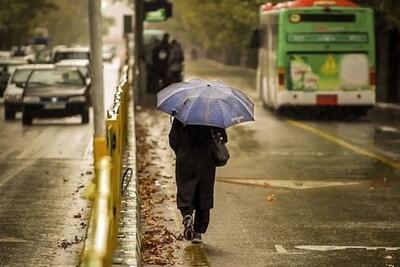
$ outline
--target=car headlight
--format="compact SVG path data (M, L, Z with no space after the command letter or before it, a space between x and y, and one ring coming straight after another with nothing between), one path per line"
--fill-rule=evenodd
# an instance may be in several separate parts
M21 100L22 96L22 94L8 94L10 93L4 95L4 99L9 101L16 100Z
M69 98L69 102L86 102L86 97L84 96L74 96Z
M36 103L40 102L40 98L38 97L30 96L26 96L23 98L23 102L26 103Z

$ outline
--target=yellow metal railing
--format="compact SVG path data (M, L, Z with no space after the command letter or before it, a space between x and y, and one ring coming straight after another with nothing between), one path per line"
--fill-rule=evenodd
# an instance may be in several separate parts
M89 227L88 234L85 244L84 252L81 261L81 266L111 266L112 257L112 253L115 247L118 233L118 225L120 214L120 207L122 191L121 183L122 165L122 159L125 149L127 137L127 126L129 95L128 72L128 67L125 66L121 80L114 94L114 101L112 109L108 111L106 122L107 136L106 140L107 152L107 156L95 155L95 178L91 186L93 189L90 198L94 200ZM94 142L94 151L101 151L105 149L96 147L99 143Z

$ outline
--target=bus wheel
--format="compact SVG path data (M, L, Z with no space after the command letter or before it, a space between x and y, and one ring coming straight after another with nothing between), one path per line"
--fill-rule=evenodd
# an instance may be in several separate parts
M275 108L274 111L275 115L280 116L288 116L289 114L289 109L285 107L277 107L279 108Z

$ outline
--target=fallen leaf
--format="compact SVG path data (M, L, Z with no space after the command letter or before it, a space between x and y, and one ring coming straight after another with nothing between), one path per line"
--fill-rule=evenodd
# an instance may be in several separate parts
M267 201L271 202L275 200L276 198L274 194L270 194L268 195L267 196Z

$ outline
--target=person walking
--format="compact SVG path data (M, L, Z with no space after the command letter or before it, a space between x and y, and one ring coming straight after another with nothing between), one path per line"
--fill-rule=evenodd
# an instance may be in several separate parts
M169 83L174 83L181 82L182 80L183 65L184 59L184 53L181 44L175 39L174 38L171 42L170 47L169 62L168 71L168 77Z
M160 40L154 37L150 40L150 41L145 47L144 52L145 50L145 60L147 69L147 92L151 94L155 94L159 92L160 90L160 83L159 72L157 66L157 61L156 59L158 51L160 44Z
M168 75L169 59L170 51L169 34L167 33L163 35L163 38L160 44L154 50L154 57L153 61L157 69L158 74L161 81L161 88L167 87L170 84L168 80Z
M202 243L202 234L206 233L209 224L210 216L210 209L212 209L214 204L214 188L216 169L216 163L214 162L212 149L213 143L213 139L216 135L221 138L222 142L227 143L228 139L225 129L217 127L198 125L185 125L177 119L174 119L172 125L169 135L169 143L176 155L176 173L177 195L177 206L183 216L184 236L186 240L190 240L194 243Z

